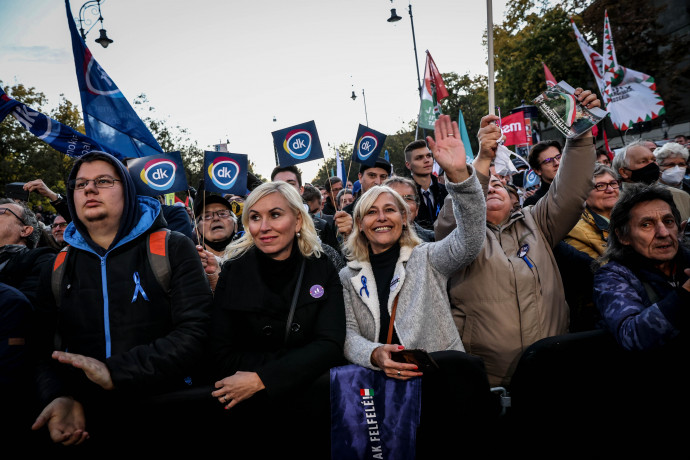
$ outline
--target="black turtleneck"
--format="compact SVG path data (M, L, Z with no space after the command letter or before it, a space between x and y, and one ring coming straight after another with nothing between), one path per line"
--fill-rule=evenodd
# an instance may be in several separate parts
M302 257L297 244L297 239L295 238L290 255L286 260L275 260L262 252L256 248L258 270L263 282L264 282L272 294L276 295L280 298L281 304L285 304L287 309L289 309L294 292L299 270L299 263ZM266 296L269 298L274 296Z
M209 239L204 240L204 244L209 247L215 251L219 252L223 252L226 248L232 241L235 234L234 231L228 238L215 242L208 240Z
M400 254L400 245L396 242L392 247L381 253L375 254L369 249L369 257L377 288L381 321L380 325L379 342L386 343L390 319L390 315L387 308L390 291L390 285L394 274L395 266ZM392 343L400 343L394 331Z

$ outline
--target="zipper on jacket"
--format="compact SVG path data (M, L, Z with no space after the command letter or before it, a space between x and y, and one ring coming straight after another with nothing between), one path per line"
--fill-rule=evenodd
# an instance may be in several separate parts
M101 271L103 303L104 324L105 342L105 354L107 360L111 355L111 340L109 318L109 308L108 289L106 271L106 262L107 252L106 255L100 258L101 262Z

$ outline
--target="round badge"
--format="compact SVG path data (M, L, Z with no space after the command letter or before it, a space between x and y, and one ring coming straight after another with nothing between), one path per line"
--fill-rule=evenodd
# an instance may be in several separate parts
M310 288L310 294L313 298L317 298L317 299L323 296L324 292L324 288L320 285L315 285Z

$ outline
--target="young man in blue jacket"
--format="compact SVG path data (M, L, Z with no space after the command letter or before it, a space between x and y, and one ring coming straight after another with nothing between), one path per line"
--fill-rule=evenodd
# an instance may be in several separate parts
M181 233L165 231L160 204L153 198L136 195L134 184L124 165L112 156L101 152L92 152L77 160L69 176L67 201L73 220L64 231L64 238L70 245L69 252L59 253L53 270L65 263L59 285L52 290L44 281L46 296L42 305L44 347L44 365L39 366L37 386L42 410L33 425L34 430L47 426L52 442L66 444L95 444L99 438L113 447L142 439L140 431L154 440L155 424L146 426L145 403L150 396L181 389L189 385L196 366L202 359L212 300L212 295L193 242ZM165 256L169 264L169 282L162 283L150 261L150 252ZM162 412L156 423L170 423ZM59 338L59 346L52 347L53 334Z

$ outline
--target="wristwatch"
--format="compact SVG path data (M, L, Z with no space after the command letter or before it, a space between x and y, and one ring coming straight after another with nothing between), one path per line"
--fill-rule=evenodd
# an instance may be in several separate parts
M64 196L60 195L62 194L57 193L57 198L53 201L50 202L50 204L54 206L55 205L62 203L64 200Z

